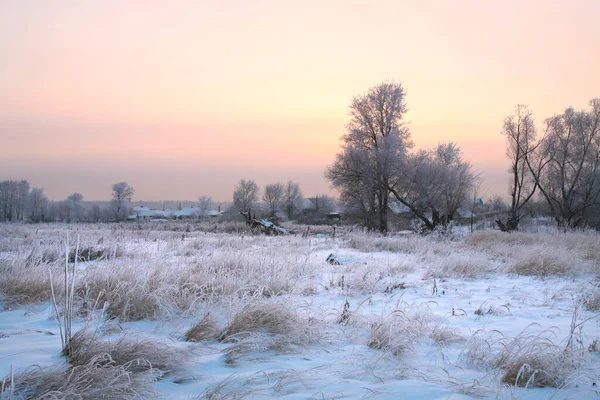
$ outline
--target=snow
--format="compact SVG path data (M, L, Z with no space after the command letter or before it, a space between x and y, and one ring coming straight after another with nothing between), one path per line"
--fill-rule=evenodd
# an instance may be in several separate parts
M388 399L471 399L475 398L556 399L582 399L597 398L596 388L584 379L566 388L517 388L500 384L501 371L478 367L466 361L465 354L470 338L479 333L512 338L526 332L535 334L549 332L554 343L564 345L570 332L574 308L578 298L594 289L594 274L581 273L564 276L520 276L505 272L510 256L489 253L466 246L461 238L456 242L432 243L429 247L405 251L360 251L346 238L255 237L249 238L203 233L185 240L139 242L127 235L126 252L148 263L155 259L166 269L184 262L187 251L207 262L224 246L230 246L223 254L234 253L241 259L271 269L270 260L277 260L265 279L296 259L308 266L308 272L293 279L296 285L289 293L267 299L292 305L300 315L320 321L323 336L291 353L257 349L242 356L233 363L226 363L224 351L232 345L214 340L200 343L184 342L181 334L196 318L185 313L152 320L118 323L123 331L158 340L189 351L192 356L185 373L175 376L169 375L155 383L163 399L188 399L218 388L225 399L245 395L249 398L320 399L352 399L365 398ZM0 313L0 377L35 365L46 367L61 361L60 337L50 301L14 307L6 302ZM392 315L396 310L427 320L427 329L436 324L444 333L452 333L456 339L440 344L424 333L414 344L414 349L401 356L367 346L369 326L379 319ZM600 336L600 324L597 312L582 310L577 322L590 317L581 327L582 349ZM474 276L443 276L443 264L465 260L482 264L483 272ZM126 268L131 261L126 258L117 262L103 261L84 264L81 268ZM232 298L231 310L215 306L213 311L222 322L230 319L233 311L242 307ZM347 300L351 317L346 325L335 323ZM598 372L598 353L585 353L585 357ZM324 260L333 252L342 265L330 265ZM74 323L74 332L82 328L86 322L79 316ZM301 284L312 289L311 294L301 290ZM450 247L450 254L434 254ZM434 276L438 291L433 294ZM0 253L7 258L10 250Z

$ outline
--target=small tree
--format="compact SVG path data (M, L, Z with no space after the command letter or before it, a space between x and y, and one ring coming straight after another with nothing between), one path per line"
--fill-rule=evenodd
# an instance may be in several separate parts
M283 199L283 203L288 219L292 219L299 210L303 199L303 195L301 190L299 184L290 180L287 183L284 188Z
M26 180L22 180L18 183L17 206L17 220L25 220L25 212L27 204L28 197L30 192L30 183Z
M234 207L238 210L246 212L250 210L253 204L257 199L259 188L257 184L252 180L241 179L234 189L233 197Z
M135 189L126 182L120 182L112 185L112 193L111 208L114 215L116 221L121 221L125 219L126 215L126 206L128 202L130 202L133 196Z
M199 202L199 217L201 218L205 218L208 216L208 212L212 209L213 205L213 201L211 197L207 196L200 196L198 200Z
M19 182L14 180L7 180L0 182L0 220L5 221L11 221L18 216L18 211L19 205L18 201L19 197Z
M30 193L28 200L28 207L30 211L29 217L31 221L35 223L44 221L46 209L48 204L48 199L43 192L43 188L33 188Z
M284 184L280 183L272 183L274 184L269 184L265 187L264 192L262 199L267 205L269 209L269 216L274 217L279 210L283 201L284 197Z
M422 223L424 230L432 230L440 224L444 225L454 218L456 211L469 199L475 181L475 177L471 170L471 165L463 160L460 149L453 143L439 144L436 149L427 151L423 150L407 157L407 161L396 165L397 171L390 180L389 188L394 198L409 209Z
M523 216L522 211L523 207L531 200L536 191L537 185L535 177L529 168L527 163L531 158L538 145L535 143L536 139L536 133L534 121L532 113L526 105L517 105L513 114L505 118L502 134L508 139L507 153L506 154L511 163L510 172L511 177L510 184L510 191L511 201L509 213L507 221L495 220L502 231L509 231L518 230L519 223Z
M72 207L72 217L76 220L74 221L79 221L81 220L83 215L83 211L81 203L83 200L83 195L77 192L67 197L66 202L69 202Z

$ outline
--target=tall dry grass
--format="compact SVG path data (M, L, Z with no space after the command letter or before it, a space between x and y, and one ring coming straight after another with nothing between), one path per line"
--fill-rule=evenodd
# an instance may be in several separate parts
M544 387L561 388L573 381L583 382L590 387L600 376L600 372L596 371L587 353L565 345L565 340L561 341L553 330L544 330L536 332L524 331L516 337L505 337L499 332L477 331L468 342L462 359L470 364L481 368L499 370L501 382L509 385L521 387Z

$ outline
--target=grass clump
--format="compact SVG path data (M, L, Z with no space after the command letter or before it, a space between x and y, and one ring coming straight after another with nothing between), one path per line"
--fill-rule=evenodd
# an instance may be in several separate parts
M570 261L561 259L557 254L548 252L547 248L534 248L529 251L517 255L516 260L513 265L509 268L509 272L515 273L520 275L544 277L555 275L563 275L575 272L573 265L573 260Z
M216 336L219 341L233 344L225 350L227 364L232 364L249 353L273 351L277 353L290 353L304 347L317 338L317 333L311 321L300 317L286 304L282 302L274 302L258 301L247 305L237 313L228 325Z
M209 312L199 320L191 327L186 331L184 335L184 339L189 342L199 342L216 339L219 334L219 329L216 321Z
M280 302L257 302L249 304L237 313L232 320L223 330L219 336L219 341L226 341L233 336L246 333L257 333L255 332L274 334L290 334L296 331L301 322L295 313L290 310L286 305Z
M69 253L69 262L74 263L75 261L82 262L86 262L91 261L108 259L110 257L110 253L107 249L91 247L84 247L79 249L77 255L74 250Z
M0 274L0 293L4 295L4 301L9 304L17 305L31 303L37 303L45 301L51 298L50 279L47 270L51 268L59 273L59 268L55 265L50 265L46 266L46 270L36 269L25 267L20 268L14 264L5 268ZM62 290L62 284L58 283L58 291Z
M100 354L107 354L114 364L122 366L127 365L129 371L134 372L158 371L160 375L181 371L187 358L184 353L168 345L148 339L141 339L136 336L125 335L114 341L107 341L85 330L76 333L71 340L71 353L68 361L74 366L86 365Z
M422 305L418 307L410 306L402 308L397 308L387 315L377 316L369 325L369 338L366 345L371 348L386 351L396 356L403 356L410 352L414 351L414 346L423 333L427 331L427 326L431 318L430 310Z
M467 345L467 349L465 355L470 364L501 370L501 382L512 386L541 388L546 387L560 388L565 386L577 374L584 376L587 363L580 351L554 343L553 339L554 335L552 331L545 331L535 334L522 333L514 338L503 337L499 332L489 333L478 331L473 336Z
M490 315L494 315L496 316L501 315L510 314L510 309L508 304L501 304L497 301L485 300L473 313L478 316Z
M12 399L79 399L83 400L108 399L124 400L134 398L154 399L158 397L158 393L154 387L156 374L150 366L143 371L137 371L137 365L145 362L136 360L123 364L118 364L108 353L100 353L89 359L86 363L70 367L62 363L47 368L31 367L23 372L16 374L13 379Z

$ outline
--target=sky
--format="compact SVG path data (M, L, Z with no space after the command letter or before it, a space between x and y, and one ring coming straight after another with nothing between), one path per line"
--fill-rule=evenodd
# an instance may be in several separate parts
M113 182L126 181L136 189L134 200L193 200L204 194L220 201L230 201L235 184L242 178L255 180L260 185L292 179L300 184L306 196L332 192L322 173L339 151L351 98L384 81L401 82L407 92L407 119L416 148L430 148L441 142L456 141L483 181L480 197L508 194L508 178L502 122L518 103L530 105L538 123L569 106L586 109L589 100L600 95L600 0L406 1L305 0L301 1L234 0L154 1L42 1L0 0L0 179L28 179L34 187L42 187L51 199L60 200L74 192L81 192L86 200L108 200Z

